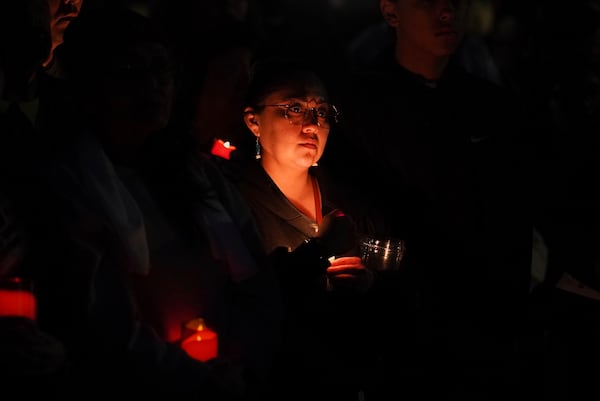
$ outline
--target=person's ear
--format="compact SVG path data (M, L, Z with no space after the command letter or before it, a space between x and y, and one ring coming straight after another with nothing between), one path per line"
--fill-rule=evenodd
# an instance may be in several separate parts
M397 26L398 22L398 18L396 12L396 5L394 1L390 0L380 0L379 3L380 11L384 19L389 26L393 27Z
M254 109L250 107L246 107L244 111L244 121L249 130L256 136L259 136L259 125L257 117L259 117L258 116Z

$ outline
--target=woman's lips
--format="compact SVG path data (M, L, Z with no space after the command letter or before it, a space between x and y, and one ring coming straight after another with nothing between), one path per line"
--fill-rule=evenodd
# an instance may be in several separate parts
M312 149L317 149L317 145L314 143L302 143L301 146Z

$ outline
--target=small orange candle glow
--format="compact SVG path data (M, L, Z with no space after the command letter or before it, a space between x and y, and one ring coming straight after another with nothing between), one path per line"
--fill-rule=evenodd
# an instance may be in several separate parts
M218 356L218 338L217 333L205 326L203 319L199 318L191 321L186 324L184 330L196 330L193 334L183 339L181 343L181 348L191 357L197 360L203 361L207 361Z
M26 283L22 280L18 278L4 279L0 287L0 317L24 317L32 320L36 320L36 298L32 291L28 288Z
M230 159L230 155L232 151L236 150L235 146L231 145L229 141L224 141L220 139L214 140L213 146L211 150L211 154L224 158L228 160Z

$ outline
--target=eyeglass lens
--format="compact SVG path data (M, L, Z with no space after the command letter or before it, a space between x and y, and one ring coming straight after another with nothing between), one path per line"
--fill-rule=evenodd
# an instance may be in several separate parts
M299 104L291 104L287 106L285 115L289 122L294 125L303 125L308 118L312 122L316 122L319 127L330 128L332 121L332 117L336 117L331 113L335 113L335 108L333 108L328 104L322 104L315 107L309 107L308 105L304 105L297 103Z

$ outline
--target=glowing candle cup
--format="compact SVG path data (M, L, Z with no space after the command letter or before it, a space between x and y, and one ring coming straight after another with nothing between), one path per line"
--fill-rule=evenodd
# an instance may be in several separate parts
M201 318L197 318L185 323L183 329L183 339L181 343L181 348L192 358L202 361L207 361L218 356L218 334L206 326L204 320Z
M379 239L367 237L363 237L360 242L361 256L366 267L376 271L395 271L400 270L405 251L405 243L403 240L392 238Z
M36 298L33 291L33 286L31 282L18 278L0 278L0 317L24 317L32 320L36 320L37 306Z
M229 141L224 141L220 139L214 140L213 146L211 150L211 154L221 157L225 159L229 160L232 151L236 150L236 147L232 145Z

